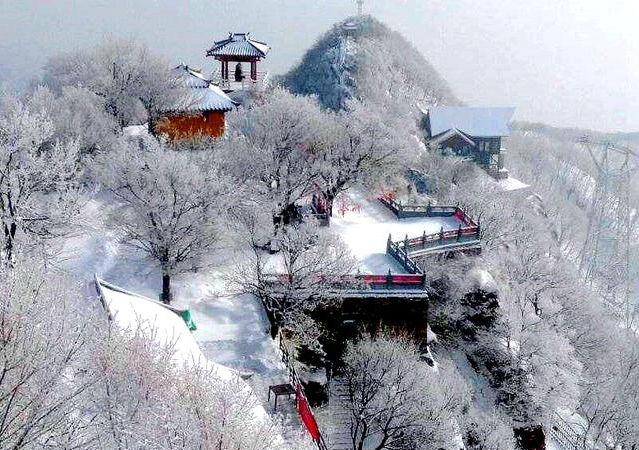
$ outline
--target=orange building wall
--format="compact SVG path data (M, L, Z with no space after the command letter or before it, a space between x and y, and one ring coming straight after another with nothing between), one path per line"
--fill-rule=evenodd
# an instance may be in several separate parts
M155 131L159 134L164 134L171 140L186 139L204 136L215 137L219 137L223 136L225 123L223 111L211 111L210 112L189 114L175 114L162 117L155 126Z

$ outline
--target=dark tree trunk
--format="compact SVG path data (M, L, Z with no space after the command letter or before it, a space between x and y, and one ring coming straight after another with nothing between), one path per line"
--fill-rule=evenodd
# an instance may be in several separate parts
M12 223L9 226L5 225L4 231L5 235L5 253L6 261L9 266L12 266L13 262L14 252L14 242L15 236L17 229L16 223Z
M171 301L170 277L170 275L166 273L163 272L162 279L162 290L161 299L164 303L169 304Z

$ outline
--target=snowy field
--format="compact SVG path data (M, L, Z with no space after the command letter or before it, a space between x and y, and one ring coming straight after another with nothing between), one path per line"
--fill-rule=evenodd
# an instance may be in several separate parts
M351 192L338 199L331 222L330 229L341 237L361 264L360 271L366 274L386 274L390 268L392 273L406 273L405 269L390 256L386 254L386 245L389 233L394 241L402 240L407 236L411 238L440 232L443 226L444 231L457 230L462 222L454 217L411 218L398 220L395 215L376 199L367 197L358 192Z

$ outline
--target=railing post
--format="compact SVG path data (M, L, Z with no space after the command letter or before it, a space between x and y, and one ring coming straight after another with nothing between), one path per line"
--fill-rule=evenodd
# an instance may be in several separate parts
M458 228L457 235L457 241L459 242L461 240L462 232L462 226L460 223Z
M408 234L405 235L404 246L404 250L407 258L408 256Z
M391 253L392 243L392 238L390 233L389 232L387 243L387 253Z
M392 277L391 270L389 267L388 272L386 278L386 282L389 287L392 283Z
M397 204L398 206L398 218L400 218L401 219L403 215L403 208L401 200L399 200Z
M430 217L431 215L431 203L429 200L427 207L426 213L427 217Z
M477 223L476 230L476 235L477 239L481 239L480 238L481 227L480 220L479 218Z
M426 233L424 229L422 239L422 249L426 248L425 247L426 241Z
M440 235L439 239L442 243L444 240L444 230L443 225L440 230L439 236Z

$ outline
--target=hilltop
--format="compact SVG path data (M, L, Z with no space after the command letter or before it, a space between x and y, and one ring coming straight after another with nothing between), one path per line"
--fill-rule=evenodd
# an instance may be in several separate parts
M293 93L308 95L316 95L323 106L335 110L343 108L348 100L352 98L380 103L390 98L423 108L435 104L460 104L446 82L420 52L404 37L370 16L347 19L336 24L317 41L315 45L306 52L301 61L279 80Z

